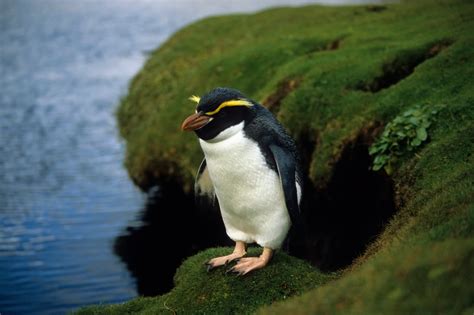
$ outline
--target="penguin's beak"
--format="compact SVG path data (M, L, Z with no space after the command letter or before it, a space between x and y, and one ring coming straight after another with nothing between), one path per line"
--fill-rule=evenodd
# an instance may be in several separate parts
M212 118L208 116L204 115L204 113L203 112L200 112L193 114L186 118L183 122L180 128L184 131L191 131L196 130L203 127L212 120Z

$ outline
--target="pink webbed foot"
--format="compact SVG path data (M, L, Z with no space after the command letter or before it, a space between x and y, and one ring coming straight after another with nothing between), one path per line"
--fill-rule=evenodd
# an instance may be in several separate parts
M217 267L225 265L237 259L239 259L246 255L246 246L244 242L236 242L236 244L233 253L229 255L214 258L205 263L208 272Z
M271 259L272 255L272 250L268 248L264 248L263 253L258 257L248 257L239 259L236 265L229 269L226 273L234 273L238 275L245 275L250 272L254 270L260 269L264 267L268 264Z

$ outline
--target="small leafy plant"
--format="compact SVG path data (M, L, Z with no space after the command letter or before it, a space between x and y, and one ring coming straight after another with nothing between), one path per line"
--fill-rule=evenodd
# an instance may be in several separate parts
M407 110L393 119L392 121L387 124L379 139L373 143L369 149L369 154L374 157L371 169L377 171L384 168L387 174L392 174L394 166L399 157L403 155L408 151L414 151L428 139L428 135L427 130L430 126L439 110L431 108L419 106L418 105L413 108Z

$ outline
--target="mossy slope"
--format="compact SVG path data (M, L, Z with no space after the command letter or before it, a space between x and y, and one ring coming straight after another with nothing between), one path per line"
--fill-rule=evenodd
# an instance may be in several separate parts
M294 136L304 131L318 138L318 146L313 155L310 176L313 181L322 185L330 177L332 164L348 137L370 121L386 121L405 108L421 103L448 104L451 111L459 111L468 102L472 102L472 89L467 83L474 73L472 66L472 17L473 6L467 1L421 2L387 6L385 10L374 10L369 7L324 7L314 6L290 9L276 9L253 15L242 15L210 18L184 28L153 53L142 70L134 79L118 111L119 126L122 135L127 141L126 165L132 178L140 186L146 188L159 178L166 176L178 176L186 183L192 182L196 168L202 156L194 135L180 132L179 127L182 120L193 111L194 104L186 99L193 94L200 95L217 86L231 86L262 102L275 92L280 84L289 80L298 80L298 87L281 102L277 115ZM401 79L384 89L381 81L390 82L388 77ZM371 89L381 89L372 94Z
M418 151L402 158L392 177L396 188L398 212L381 234L361 257L336 280L311 290L301 297L278 303L260 311L268 314L279 311L287 313L359 314L402 313L472 313L474 297L473 261L474 197L474 88L474 4L470 1L409 1L382 7L327 7L313 6L270 10L257 14L209 18L184 28L153 53L141 72L136 76L118 111L120 130L127 143L126 165L133 180L145 189L165 178L174 177L190 190L195 172L202 156L194 135L179 132L180 123L195 108L186 98L192 94L201 94L216 86L231 86L260 101L266 101L295 138L305 135L314 139L315 147L310 153L309 178L317 188L325 186L344 147L369 125L386 123L405 110L416 105L444 107L429 130L429 142ZM223 310L227 302L231 310L249 312L278 298L270 296L275 288L271 277L265 277L267 271L248 279L227 278L220 273L201 275L202 269L187 269L186 264L177 275L178 286L168 294L154 299L138 299L122 306L112 306L100 310L116 311L161 310L166 305L184 312ZM215 287L207 286L203 280L226 286L239 301L212 293ZM264 290L249 290L256 293L250 297L248 284L257 279L263 281ZM311 288L296 281L295 293ZM308 270L308 277L315 277L312 283L319 284L320 275Z
M163 314L175 313L180 314L226 314L231 313L246 314L255 312L259 306L285 299L293 295L301 293L331 280L335 276L320 273L305 261L291 257L281 252L277 253L269 266L260 272L241 277L225 273L228 267L223 267L207 273L204 263L213 257L225 255L232 251L232 248L213 248L200 253L186 260L178 270L174 279L176 287L170 293L154 298L140 298L124 304L108 306L95 306L81 309L77 314L122 314L126 313ZM249 256L256 256L261 253L259 249L253 248L249 250Z

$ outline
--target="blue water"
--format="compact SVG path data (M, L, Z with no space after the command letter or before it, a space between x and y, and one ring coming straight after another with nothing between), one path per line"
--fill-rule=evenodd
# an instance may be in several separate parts
M124 144L119 140L114 117L114 112L121 96L125 94L128 82L143 64L147 53L185 24L208 15L233 12L249 12L275 5L308 3L317 1L230 1L214 3L210 1L67 1L63 0L19 1L0 0L0 314L62 314L83 305L120 302L136 296L135 282L112 250L113 240L128 226L141 223L134 221L146 198L130 182L123 166Z

